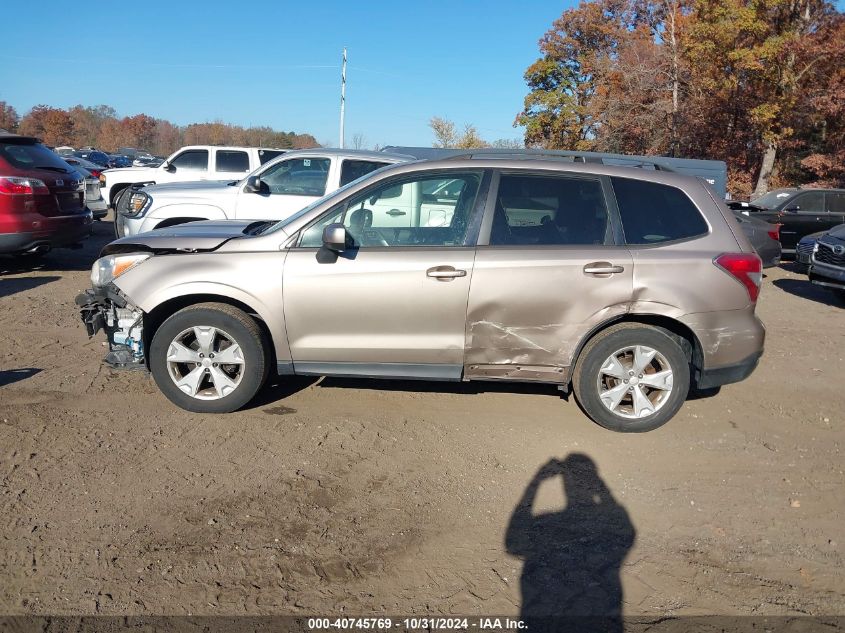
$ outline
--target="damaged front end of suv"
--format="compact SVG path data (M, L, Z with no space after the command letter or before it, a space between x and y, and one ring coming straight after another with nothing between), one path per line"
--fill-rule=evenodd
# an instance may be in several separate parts
M91 287L78 295L75 301L80 310L80 316L90 338L104 330L110 349L104 361L113 368L147 370L149 365L151 337L154 333L148 314L164 299L151 299L150 295L162 290L173 292L165 298L180 297L188 282L223 281L224 289L234 284L228 276L242 276L242 271L227 258L217 258L218 266L207 260L196 262L197 258L216 251L231 241L254 235L269 222L196 222L162 229L131 238L124 238L106 245L91 269ZM203 287L212 292L221 286L210 283ZM187 264L188 278L181 276L182 264Z
M115 279L153 256L152 252L125 253L107 254L96 261L92 268L91 276L92 288L80 293L75 300L80 309L82 320L90 338L103 329L107 335L109 350L104 361L115 369L146 369L143 329L144 312L133 304L113 283Z

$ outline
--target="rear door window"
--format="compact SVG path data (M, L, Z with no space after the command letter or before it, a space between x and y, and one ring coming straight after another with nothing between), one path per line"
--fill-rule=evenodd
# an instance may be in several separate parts
M790 211L794 210L799 213L816 214L820 214L825 213L825 208L824 193L820 191L802 193L796 196L785 205L785 210Z
M698 209L687 195L678 188L658 183L626 178L611 177L612 183L622 222L626 243L632 245L644 245L692 238L706 234L709 227Z
M343 186L388 164L389 163L382 162L359 160L344 160L342 164L341 171L340 185Z
M527 176L501 175L489 242L491 246L572 245L598 245L606 243L609 233L608 213L600 181L596 179L576 178L561 176ZM448 196L448 189L443 193Z
M234 150L217 150L216 155L216 168L218 172L245 172L249 171L249 158L247 152Z
M208 171L208 166L209 154L208 150L186 150L175 157L169 163L179 170Z

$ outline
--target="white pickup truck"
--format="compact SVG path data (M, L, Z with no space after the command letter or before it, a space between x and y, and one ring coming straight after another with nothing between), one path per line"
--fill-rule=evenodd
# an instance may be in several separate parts
M114 206L121 192L131 185L140 184L151 184L208 180L228 180L241 178L267 162L283 154L286 150L266 148L198 145L184 147L176 151L158 167L134 167L110 169L104 171L100 179L103 198L110 206Z
M122 198L116 208L115 229L118 238L197 220L282 220L325 195L361 177L389 164L413 160L411 156L381 152L316 148L288 152L254 171L249 176L227 182L196 182L165 184L143 187ZM406 215L407 211L397 209L393 203L387 214Z

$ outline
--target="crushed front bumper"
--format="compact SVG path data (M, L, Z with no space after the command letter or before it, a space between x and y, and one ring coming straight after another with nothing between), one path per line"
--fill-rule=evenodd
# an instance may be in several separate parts
M827 265L813 260L809 272L809 278L812 283L823 286L836 289L845 290L845 267Z
M143 326L144 312L130 303L114 285L102 288L89 289L76 296L75 303L79 306L81 318L90 338L101 330L105 331L109 346L109 351L105 358L105 363L116 369L134 369L147 370L144 349Z

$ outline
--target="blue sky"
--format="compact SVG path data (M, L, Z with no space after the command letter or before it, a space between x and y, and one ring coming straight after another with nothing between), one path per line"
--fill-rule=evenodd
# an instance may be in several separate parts
M180 124L218 120L244 125L269 125L277 129L312 133L321 144L338 142L340 63L343 46L348 48L346 139L349 146L354 133L364 134L366 144L430 145L433 138L427 123L433 115L445 116L459 125L472 122L487 140L522 137L521 130L511 126L527 91L521 74L538 56L538 40L572 0L467 1L359 2L321 0L317 2L124 1L69 5L49 0L5 32L0 53L0 96L22 114L39 102L58 107L105 104L115 107L120 115L144 113Z

